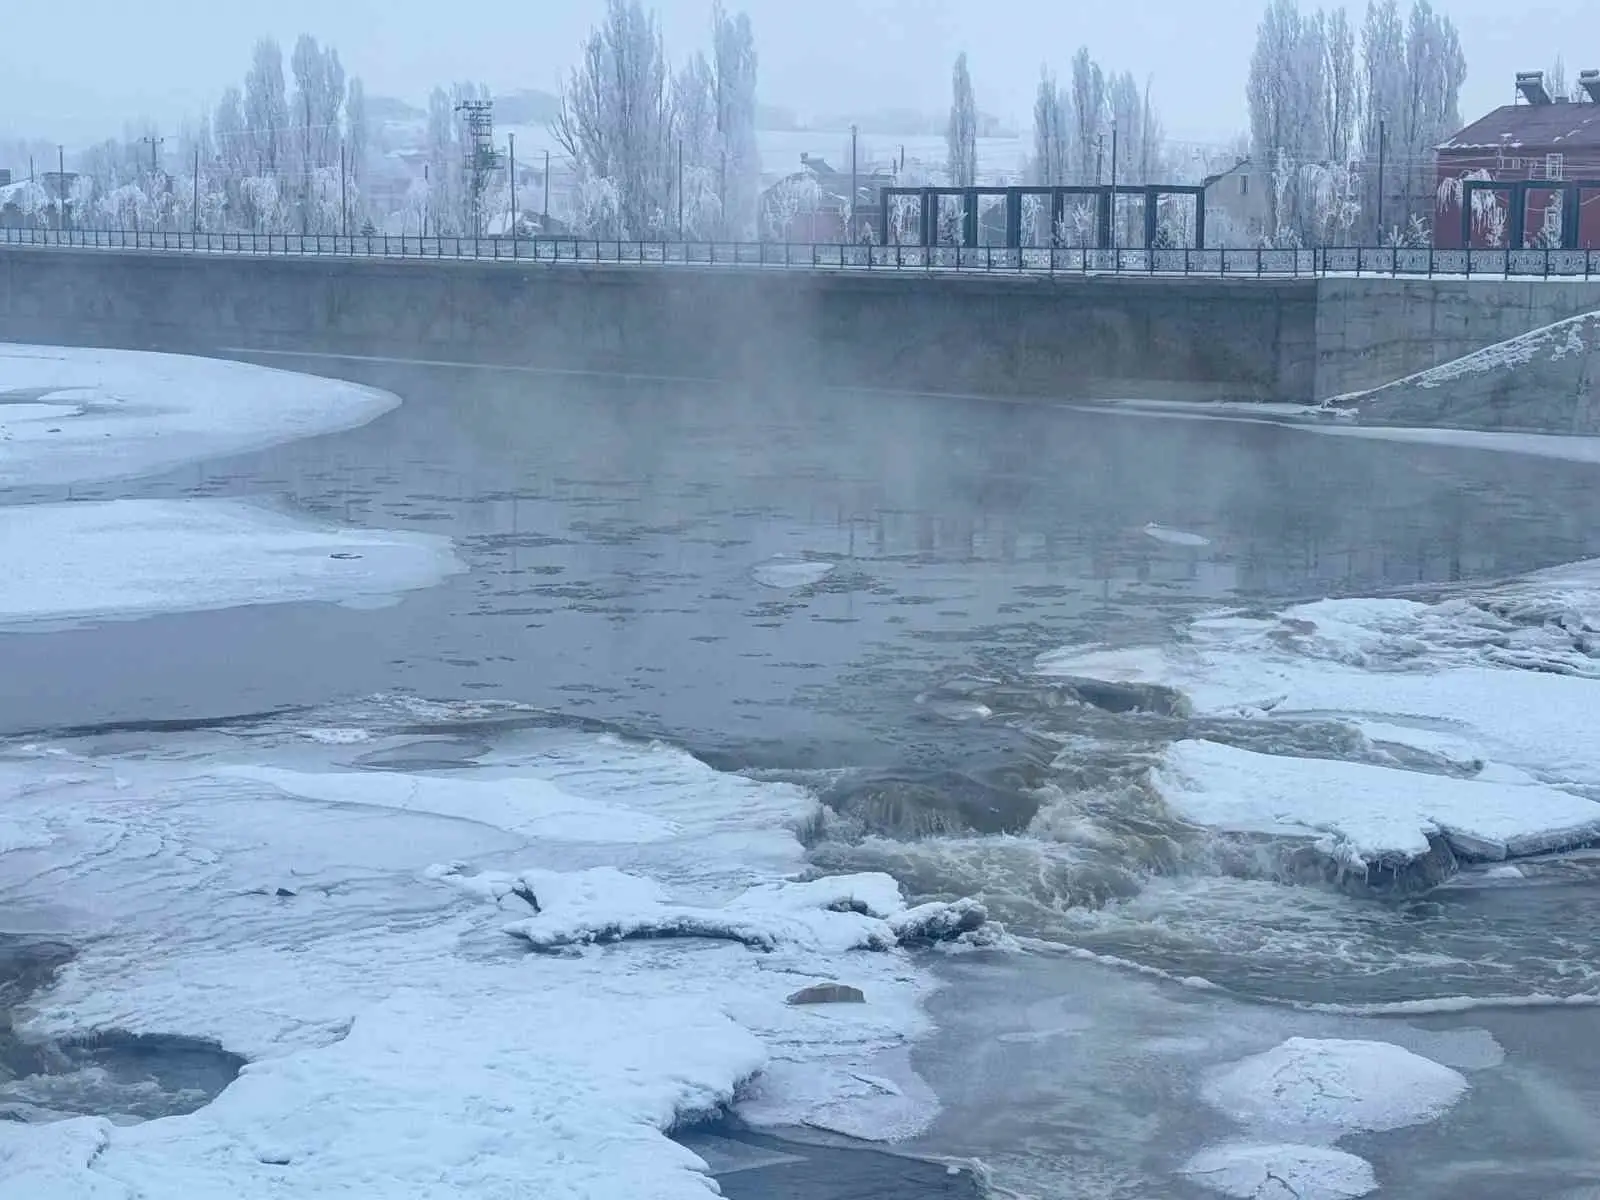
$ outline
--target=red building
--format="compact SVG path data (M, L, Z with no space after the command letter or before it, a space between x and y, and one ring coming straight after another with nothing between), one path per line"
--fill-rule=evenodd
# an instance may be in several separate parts
M1547 92L1542 71L1517 75L1518 102L1494 110L1438 146L1433 244L1440 249L1530 247L1600 249L1600 71L1584 71L1580 77L1581 98L1553 97Z

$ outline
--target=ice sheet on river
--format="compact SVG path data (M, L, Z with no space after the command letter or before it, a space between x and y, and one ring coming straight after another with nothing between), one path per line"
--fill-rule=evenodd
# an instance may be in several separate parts
M926 1090L901 1068L908 1039L926 1028L920 1005L931 985L897 947L851 951L866 932L933 915L905 908L891 880L872 876L792 884L804 856L792 829L815 814L815 800L799 788L720 774L671 749L543 730L521 747L477 755L478 766L445 772L362 772L347 757L384 753L385 738L337 748L292 738L290 766L262 770L259 738L211 733L90 757L77 745L13 748L0 759L0 807L17 829L16 850L0 859L0 912L84 946L27 1016L25 1033L52 1037L112 1028L210 1038L252 1060L215 1102L193 1114L122 1128L91 1120L0 1132L7 1183L35 1200L99 1197L406 1197L504 1196L689 1198L716 1194L697 1157L663 1136L676 1121L729 1104L751 1077L747 1116L885 1134L912 1131L933 1114ZM554 925L590 910L735 911L762 946L698 937L648 938L535 955L506 925L537 918L516 881L533 881ZM835 980L863 989L867 1004L795 1007L785 1000L802 986Z
M1235 833L1311 836L1322 840L1328 856L1355 871L1383 861L1403 863L1429 854L1433 837L1443 837L1456 854L1470 859L1496 861L1555 850L1600 839L1600 803L1537 782L1466 779L1359 763L1308 759L1257 753L1202 740L1184 740L1169 748L1153 778L1157 791L1177 814L1200 825Z
M391 394L354 384L236 362L172 354L0 343L0 488L89 482L129 477L362 425L398 405Z
M1585 806L1600 795L1600 744L1593 738L1593 714L1600 710L1600 564L1588 561L1431 603L1400 599L1326 600L1294 607L1270 618L1233 612L1195 621L1172 645L1126 649L1070 648L1039 659L1043 675L1162 686L1185 694L1196 716L1269 721L1333 720L1350 724L1368 738L1376 760L1388 757L1396 769L1362 768L1317 759L1281 760L1181 745L1170 752L1173 800L1207 822L1296 825L1345 838L1358 857L1379 848L1403 855L1417 850L1419 836L1433 829L1457 839L1473 856L1497 858L1594 840L1600 806ZM1397 769L1431 764L1440 775ZM1189 783L1176 782L1188 767Z
M0 507L0 559L8 567L0 577L0 628L95 619L139 617L161 612L208 610L251 604L322 600L364 605L384 604L400 592L430 586L463 568L447 539L434 535L340 527L303 521L262 506L236 500L195 498L178 500L141 499Z

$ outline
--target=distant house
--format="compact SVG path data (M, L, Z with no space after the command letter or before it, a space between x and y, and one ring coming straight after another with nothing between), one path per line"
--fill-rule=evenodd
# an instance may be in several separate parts
M1547 245L1600 250L1600 71L1584 71L1580 77L1582 99L1550 96L1542 72L1521 73L1517 78L1519 102L1497 108L1461 130L1437 147L1435 183L1437 190L1433 245L1439 248L1486 248L1508 244L1520 229L1520 248ZM1462 202L1469 179L1505 185L1479 194L1467 239L1463 241Z
M763 239L801 244L856 242L875 235L879 202L883 189L894 185L895 175L883 167L855 172L856 199L854 229L847 229L852 172L834 168L822 157L801 153L801 170L782 178L762 194L760 206L760 228Z
M1256 245L1269 236L1271 220L1268 183L1251 159L1245 158L1226 170L1203 179L1208 225L1208 243L1214 245Z

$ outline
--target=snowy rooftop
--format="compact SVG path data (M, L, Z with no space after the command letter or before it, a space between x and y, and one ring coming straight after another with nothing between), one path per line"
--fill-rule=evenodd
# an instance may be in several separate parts
M1494 150L1505 148L1537 153L1552 152L1570 152L1576 149L1600 150L1600 104L1570 102L1542 105L1521 104L1501 106L1469 125L1438 146L1439 151Z

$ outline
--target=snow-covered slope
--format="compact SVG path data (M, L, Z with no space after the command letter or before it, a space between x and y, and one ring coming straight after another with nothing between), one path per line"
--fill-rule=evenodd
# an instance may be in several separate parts
M1600 434L1600 313L1587 313L1550 324L1375 389L1341 395L1328 400L1324 408L1354 413L1363 422L1415 426L1431 426L1569 434Z

